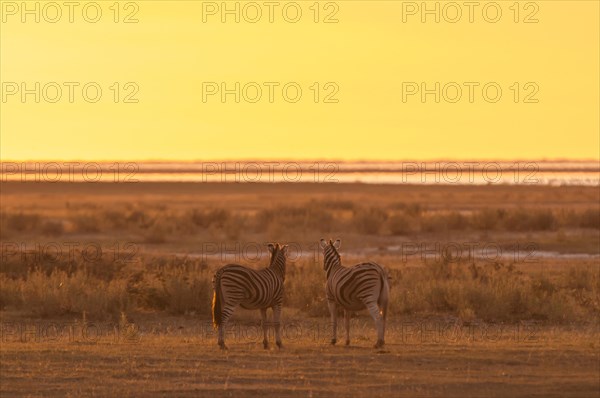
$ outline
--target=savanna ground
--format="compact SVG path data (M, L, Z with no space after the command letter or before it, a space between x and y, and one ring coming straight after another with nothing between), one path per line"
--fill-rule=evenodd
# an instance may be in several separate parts
M349 184L87 183L1 183L1 221L2 259L0 268L1 360L0 396L255 396L597 396L600 389L599 325L600 305L600 190L596 187L503 186L430 186ZM228 352L219 351L210 324L211 277L216 268L231 261L258 268L267 265L265 242L289 243L292 250L287 268L283 350L262 350L258 312L238 311L227 335ZM370 258L388 267L392 281L388 334L384 350L372 350L376 332L365 313L357 313L351 323L351 347L327 345L330 335L323 289L325 280L316 240L342 237L342 259L348 265ZM340 321L337 340L343 342L343 327Z

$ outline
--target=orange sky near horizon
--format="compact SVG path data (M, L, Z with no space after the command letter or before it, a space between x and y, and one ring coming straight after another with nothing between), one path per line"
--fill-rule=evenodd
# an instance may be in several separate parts
M81 2L71 11L60 2L20 2L0 1L0 79L2 83L0 118L0 155L3 160L57 159L102 160L321 159L354 160L451 159L600 159L600 90L599 35L600 3L596 1L480 2L471 10L460 2L428 2L430 14L421 9L422 2L384 1L319 1L275 2L272 9L259 2L226 2L229 12L223 12L222 2L185 1ZM32 13L24 12L21 4L28 4Z

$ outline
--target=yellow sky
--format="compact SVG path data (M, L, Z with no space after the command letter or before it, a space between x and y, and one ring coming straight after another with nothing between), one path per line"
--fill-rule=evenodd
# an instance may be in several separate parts
M83 1L73 11L73 23L69 22L69 9L58 2L62 16L55 24L56 10L46 2L29 2L31 9L39 3L40 23L34 21L35 15L23 14L22 3L2 1L2 23L0 32L2 93L0 154L4 160L41 159L172 159L179 160L239 158L426 159L599 158L599 14L599 1L570 1L500 2L501 18L492 24L496 10L485 1L474 8L472 24L467 6L461 6L462 17L455 24L444 20L454 18L457 10L440 1L440 23L431 14L421 23L421 2L367 1L313 2L274 2L273 23L269 22L269 7L262 1L254 3L229 1L227 7L240 9L240 23L234 22L234 14L221 23L222 2L180 1L119 2L119 22L115 23L115 1L98 1L102 14L98 23L87 22L95 17L95 6ZM203 99L203 88L233 88L240 82L240 103L229 93L223 102L219 92ZM437 81L440 85L440 103L435 103L435 95L405 95L408 89L434 88ZM89 82L89 100L98 85L103 91L97 103L85 102L81 88ZM21 95L23 88L35 90L35 83L40 82L40 103L36 103L34 94ZM256 24L244 20L255 17L257 4L263 16ZM303 91L297 103L291 102L297 86ZM297 23L285 21L294 19L297 7L303 12ZM256 85L262 89L262 97L254 104ZM124 103L126 95L139 89L131 98L138 103ZM497 102L491 102L498 86L503 92ZM131 12L138 23L122 23ZM462 97L453 104L457 86L462 90ZM53 104L57 85L62 89L61 97ZM69 102L69 82L73 82L73 103ZM323 100L336 90L333 104ZM322 22L330 13L337 23ZM473 89L473 102L469 102L469 83ZM269 87L273 87L273 102L269 102ZM524 23L524 19L537 19L538 23ZM289 82L287 96L281 90ZM481 92L486 83L488 98Z

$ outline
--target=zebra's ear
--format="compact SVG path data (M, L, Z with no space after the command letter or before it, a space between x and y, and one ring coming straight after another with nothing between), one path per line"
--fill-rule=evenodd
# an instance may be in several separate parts
M321 248L323 248L324 249L327 245L326 241L324 240L326 239L320 239L320 244Z
M267 246L270 253L273 253L275 249L275 246L271 243L270 242Z
M284 255L287 255L288 253L288 245L283 245L281 248L282 251Z
M337 239L333 244L333 246L336 250L340 250L339 249L341 245L341 239Z

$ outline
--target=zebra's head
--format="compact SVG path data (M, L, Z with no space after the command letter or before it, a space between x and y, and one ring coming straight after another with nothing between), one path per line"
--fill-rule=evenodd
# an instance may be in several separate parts
M341 258L338 252L341 245L341 240L337 239L334 241L330 239L327 243L324 238L320 240L320 245L323 250L324 258L324 270L328 272L335 266L341 265Z
M285 278L286 263L288 247L287 245L279 245L279 243L274 244L270 243L267 246L269 251L271 255L269 267L274 268L280 272L282 278Z

